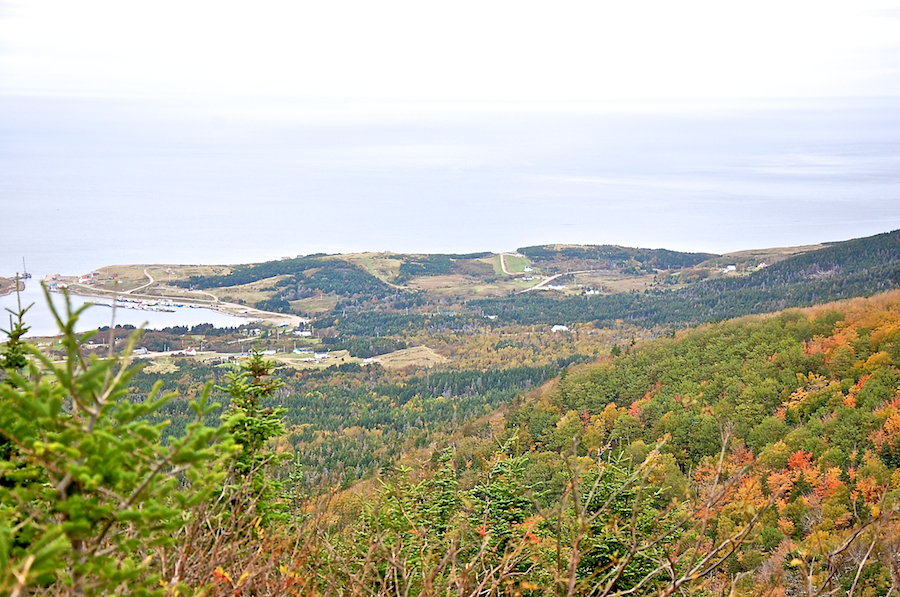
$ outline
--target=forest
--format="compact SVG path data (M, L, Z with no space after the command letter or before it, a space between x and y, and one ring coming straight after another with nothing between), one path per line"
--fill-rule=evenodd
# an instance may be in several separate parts
M0 587L12 595L745 595L894 595L900 590L900 309L897 232L802 253L745 276L597 297L517 296L468 302L464 311L438 313L427 299L372 282L366 302L347 294L348 305L374 304L379 311L343 308L309 345L368 356L423 345L446 359L443 365L391 367L351 360L301 369L262 355L263 347L289 347L297 341L264 333L250 344L245 330L199 326L146 332L120 327L76 335L77 312L59 312L61 330L49 350L27 338L28 311L17 313L0 353ZM177 355L163 368L131 356L138 346L200 340L224 350L255 349L232 364ZM367 273L325 260L330 264L282 271L287 290L317 279L335 288ZM560 321L553 307L589 304L566 332L552 332L540 322ZM659 316L615 316L650 303ZM598 298L620 306L598 319ZM114 345L106 352L85 349L90 342Z
M687 253L661 249L639 249L609 245L597 246L559 246L545 245L519 248L517 251L539 264L554 263L554 272L560 269L558 262L562 261L569 265L574 265L597 262L606 268L621 267L629 262L633 262L646 270L658 269L662 270L679 269L697 265L715 256L711 254L701 253Z

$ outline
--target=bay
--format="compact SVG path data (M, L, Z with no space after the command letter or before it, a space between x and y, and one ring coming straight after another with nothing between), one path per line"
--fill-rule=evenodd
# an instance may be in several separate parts
M219 327L236 327L254 320L230 315L204 308L172 307L173 312L161 312L122 308L111 309L111 301L72 295L70 301L73 311L89 303L94 303L86 308L79 318L75 331L84 332L101 328L105 326L130 325L137 328L156 329L179 326L193 326L206 323ZM38 280L26 280L25 289L18 298L15 293L0 298L0 310L3 314L0 324L0 328L9 330L12 322L10 311L18 313L20 301L23 308L31 306L24 319L26 325L30 328L27 336L34 337L53 336L60 332ZM65 297L61 294L51 292L50 296L58 313L63 317L66 311Z

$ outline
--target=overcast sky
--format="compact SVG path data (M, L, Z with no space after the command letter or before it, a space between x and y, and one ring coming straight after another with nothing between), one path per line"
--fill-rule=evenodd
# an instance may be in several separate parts
M343 0L283 2L68 0L0 1L0 93L192 96L253 96L306 99L464 101L582 101L620 99L803 97L900 95L900 1L864 0L823 1L759 0L743 2L681 0L564 2Z

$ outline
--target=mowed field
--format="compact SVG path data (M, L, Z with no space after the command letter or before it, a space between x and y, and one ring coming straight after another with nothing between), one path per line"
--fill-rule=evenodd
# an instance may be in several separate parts
M531 266L531 262L527 258L523 257L508 255L504 255L503 258L507 271L516 274L525 273L525 267Z

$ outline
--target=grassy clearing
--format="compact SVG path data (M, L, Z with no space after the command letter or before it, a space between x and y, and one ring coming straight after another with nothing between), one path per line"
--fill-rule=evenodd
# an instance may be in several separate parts
M392 281L399 275L399 269L403 262L394 255L389 253L364 253L360 254L350 254L340 256L345 260L356 265L375 277L388 284L393 285Z
M700 264L698 267L721 267L725 265L731 265L744 266L748 264L764 261L773 264L793 256L808 252L825 248L826 245L806 245L808 246L787 247L763 249L758 249L734 252L725 254L720 257L709 260Z
M280 275L243 285L234 286L223 288L214 288L207 291L221 299L230 302L236 302L243 301L244 304L252 305L258 302L272 297L279 292L273 288L277 282L287 277L287 275Z
M173 281L186 280L193 276L202 276L225 275L229 273L234 269L230 266L216 265L211 266L205 265L162 265L157 267L169 277L163 277L160 281Z
M180 368L174 364L168 361L152 361L149 365L145 366L143 370L145 373L168 374L177 372Z
M455 274L430 276L415 278L411 280L407 283L407 287L412 289L443 294L464 292L465 288L469 287L473 284L472 280L463 275Z
M593 272L585 274L577 274L571 277L574 281L566 281L567 289L579 293L585 289L577 287L581 284L586 288L596 288L605 293L629 292L633 290L642 291L652 285L655 274L647 274L638 276L620 274L604 270L600 272Z
M196 302L214 303L213 297L208 295L176 287L166 286L155 286L140 291L141 295L164 297L173 300L182 300Z
M293 312L300 313L308 313L314 315L328 312L334 309L338 301L337 295L323 295L291 301L289 303Z
M147 284L149 280L145 274L144 269L150 270L150 266L138 265L122 265L120 266L110 266L98 269L100 275L93 285L94 287L110 291L124 292ZM156 274L150 273L156 278Z
M398 369L410 367L434 367L449 362L449 359L437 353L433 350L425 346L419 346L401 350L373 358L373 361L381 365L386 368Z
M317 362L305 360L313 358L313 353L305 353L302 355L291 353L286 355L278 354L271 357L280 362L298 369L320 369L335 365L339 365L349 363L362 363L361 359L350 356L349 352L345 350L339 350L328 353L328 358Z
M501 276L505 275L502 269L500 259L500 255L495 255L490 257L479 260L488 263L493 267L496 274Z
M514 273L525 273L525 268L531 266L531 262L527 259L528 258L508 255L504 255L504 260L507 271Z
M200 266L129 264L131 265L114 265L102 267L97 270L100 275L92 285L96 288L109 291L125 292L146 285L149 281L144 270L153 277L155 284L166 284L187 279L194 275L224 275L232 270L227 266Z
M516 291L534 284L536 281L525 283L508 277L492 282L457 274L452 275L421 277L410 281L407 286L411 289L423 291L435 296L460 300L483 297L505 296L512 291Z

